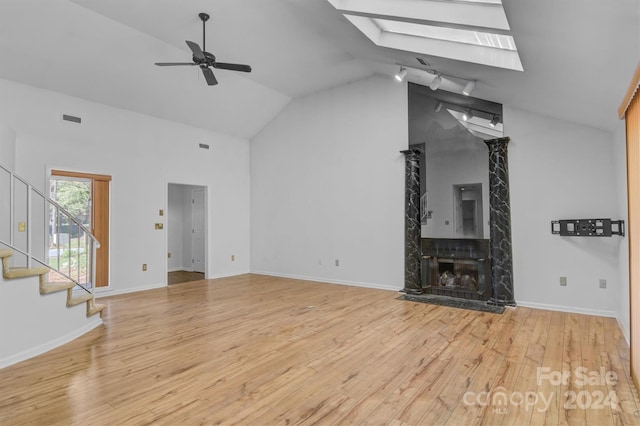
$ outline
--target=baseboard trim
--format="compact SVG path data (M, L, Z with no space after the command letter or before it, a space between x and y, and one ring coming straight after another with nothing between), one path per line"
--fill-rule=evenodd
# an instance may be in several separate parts
M367 283L354 281L338 280L326 278L307 276L304 275L288 274L266 271L251 271L251 274L272 276L284 278L289 278L324 283L353 286L360 287L383 290L400 291L402 288L379 284Z
M159 288L167 287L167 283L158 283L147 286L141 287L137 287L121 289L112 289L111 287L102 289L96 287L95 298L112 296L124 294L133 293L141 291L151 290Z
M591 315L604 317L617 318L617 314L615 311L611 311L591 309L582 308L560 305L555 305L533 302L521 301L517 301L517 306L530 308L564 312Z
M34 357L49 351L74 340L104 323L98 314L94 316L87 319L89 322L83 326L71 332L45 343L11 356L1 359L0 360L0 369L7 367Z
M204 279L216 279L225 278L243 275L249 274L252 273L248 271L244 271L242 272L236 272L220 274L216 274Z
M624 326L623 322L618 314L616 312L616 319L624 337L628 345L630 346L630 335L628 329Z

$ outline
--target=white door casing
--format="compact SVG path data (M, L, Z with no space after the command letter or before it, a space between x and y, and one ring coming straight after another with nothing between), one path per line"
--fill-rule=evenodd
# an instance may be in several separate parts
M205 199L205 188L198 188L192 190L192 266L193 272L205 272Z

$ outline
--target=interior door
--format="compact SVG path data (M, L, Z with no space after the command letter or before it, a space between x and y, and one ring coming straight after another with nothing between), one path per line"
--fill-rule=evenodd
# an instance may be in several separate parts
M205 272L205 192L204 188L192 189L192 267L194 272Z

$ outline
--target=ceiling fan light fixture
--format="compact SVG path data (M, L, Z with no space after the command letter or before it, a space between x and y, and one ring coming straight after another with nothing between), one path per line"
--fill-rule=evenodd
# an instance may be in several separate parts
M429 86L433 91L437 90L440 86L442 82L442 79L440 74L437 74L434 79L433 79L429 85Z
M407 75L408 71L407 70L404 66L400 66L399 72L398 72L395 76L396 81L401 82L402 82Z
M473 80L471 80L467 82L462 91L462 93L466 96L470 96L475 87L475 81Z

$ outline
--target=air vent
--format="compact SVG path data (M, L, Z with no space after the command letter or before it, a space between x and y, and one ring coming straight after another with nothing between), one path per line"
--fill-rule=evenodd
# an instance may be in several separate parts
M416 58L418 62L424 66L428 67L432 67L431 66L428 62L423 59L419 57Z
M209 150L210 148L211 147L207 144L199 143L199 148Z
M63 114L62 118L64 121L68 121L80 124L82 119L80 117L64 114Z

